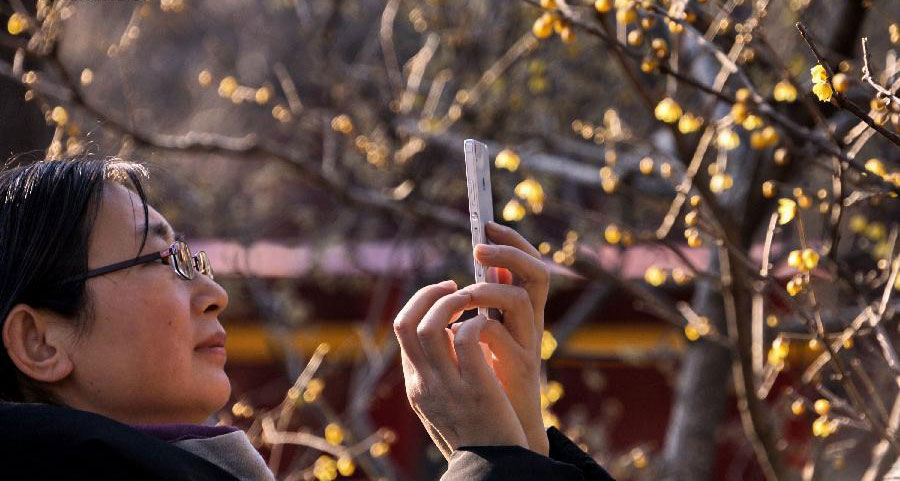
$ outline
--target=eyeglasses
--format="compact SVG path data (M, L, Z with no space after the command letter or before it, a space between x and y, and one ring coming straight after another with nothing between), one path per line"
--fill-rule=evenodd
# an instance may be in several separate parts
M192 255L188 246L185 242L177 240L167 249L95 269L89 271L83 274L65 279L62 283L78 281L106 274L138 265L159 260L171 265L176 273L182 278L188 280L194 279L197 273L208 276L211 280L215 277L208 257L204 251L200 251L196 255Z

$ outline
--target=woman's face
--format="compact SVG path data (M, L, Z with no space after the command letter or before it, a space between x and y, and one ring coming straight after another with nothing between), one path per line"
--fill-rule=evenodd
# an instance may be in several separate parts
M227 305L228 296L222 287L207 277L199 274L191 281L179 277L170 266L157 261L143 264L89 279L85 285L92 304L92 326L84 337L72 342L71 355L74 368L61 393L63 400L72 407L96 412L121 421L131 423L200 422L225 405L230 395L230 382L224 371L225 360L224 349L197 347L218 336L222 345L224 330L217 318ZM142 205L139 197L121 185L109 182L105 187L101 205L90 239L88 265L92 269L133 258L141 242L144 227ZM150 207L148 237L141 255L162 250L173 244L172 229L162 215Z

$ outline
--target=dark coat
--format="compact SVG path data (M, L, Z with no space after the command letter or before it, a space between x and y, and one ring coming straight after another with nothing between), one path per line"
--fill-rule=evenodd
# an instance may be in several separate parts
M220 467L179 447L127 425L101 415L79 410L43 404L0 403L0 479L5 481L84 480L239 481ZM555 428L549 428L548 435L550 449L549 458L518 446L489 446L463 447L454 452L442 481L614 481L597 463Z
M94 413L43 404L0 403L0 478L6 481L33 480L105 480L238 481L232 475L218 466L185 450L127 425Z
M454 452L450 460L447 472L442 476L441 481L588 481L614 481L612 477L587 454L555 428L551 427L547 431L550 449L548 457L518 446L487 446L463 447Z

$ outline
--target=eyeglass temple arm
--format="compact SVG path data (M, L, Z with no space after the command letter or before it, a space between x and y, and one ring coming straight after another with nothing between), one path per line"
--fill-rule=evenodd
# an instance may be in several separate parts
M171 248L148 254L136 258L123 261L89 271L83 274L71 277L62 281L63 284L71 282L78 281L105 274L155 260L164 258L171 255Z

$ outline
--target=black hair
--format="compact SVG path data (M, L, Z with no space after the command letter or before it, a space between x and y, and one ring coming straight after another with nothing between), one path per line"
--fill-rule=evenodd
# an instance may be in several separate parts
M88 266L89 239L98 214L105 185L112 182L129 187L139 196L143 205L144 225L148 224L148 206L141 178L147 178L147 171L142 165L117 159L75 158L45 161L0 170L0 328L15 305L24 304L37 309L48 309L70 320L77 336L84 336L91 328L91 305L84 280L66 283L60 280L86 273ZM44 385L20 372L11 360L5 345L0 352L0 400L18 402L44 402L54 404L64 404L49 392ZM146 231L136 257L144 247L147 236Z

